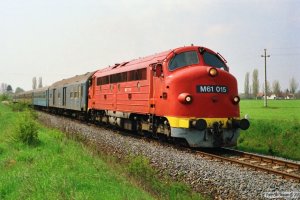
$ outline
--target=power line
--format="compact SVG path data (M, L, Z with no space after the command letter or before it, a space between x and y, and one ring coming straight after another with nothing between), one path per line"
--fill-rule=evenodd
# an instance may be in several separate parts
M300 53L288 53L284 54L272 54L272 56L299 56L300 54Z

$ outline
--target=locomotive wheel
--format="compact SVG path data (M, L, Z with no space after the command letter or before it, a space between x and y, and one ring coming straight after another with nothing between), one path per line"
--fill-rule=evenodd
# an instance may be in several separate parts
M136 133L141 136L144 136L144 131L142 129L142 125L140 120L139 119L136 123Z
M168 141L168 137L166 135L162 134L158 134L158 137L159 141L164 143Z

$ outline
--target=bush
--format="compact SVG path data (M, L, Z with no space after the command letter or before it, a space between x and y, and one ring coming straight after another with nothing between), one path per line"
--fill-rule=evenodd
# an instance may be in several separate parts
M0 101L6 101L10 100L10 98L8 94L1 94L0 97Z
M22 112L28 109L28 104L19 102L20 103L15 103L11 104L11 107L14 112Z
M17 132L17 139L24 143L25 144L34 146L38 144L39 144L38 131L38 126L36 122L34 121L30 115L31 114L26 114L24 118L19 122Z
M131 159L131 161L129 164L128 168L129 174L139 178L145 181L150 181L153 177L155 175L155 171L151 168L149 161L146 157L141 156L137 156L137 157Z

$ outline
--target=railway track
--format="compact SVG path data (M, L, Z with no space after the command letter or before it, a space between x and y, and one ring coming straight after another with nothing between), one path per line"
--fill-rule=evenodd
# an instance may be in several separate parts
M252 169L266 172L270 174L274 174L283 178L288 179L292 179L296 181L296 182L300 182L300 164L293 162L282 160L261 155L254 154L226 148L221 148L217 150L199 150L195 151L196 154L206 158L214 160L218 160L232 163L240 165L244 167L252 168Z

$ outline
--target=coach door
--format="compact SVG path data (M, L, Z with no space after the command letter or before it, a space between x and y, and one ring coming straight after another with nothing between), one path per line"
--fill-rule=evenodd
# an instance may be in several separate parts
M62 102L63 106L66 106L66 87L63 87L63 101Z
M55 105L55 101L56 89L53 89L53 107Z
M47 89L46 92L46 105L48 108L49 104L49 89Z

